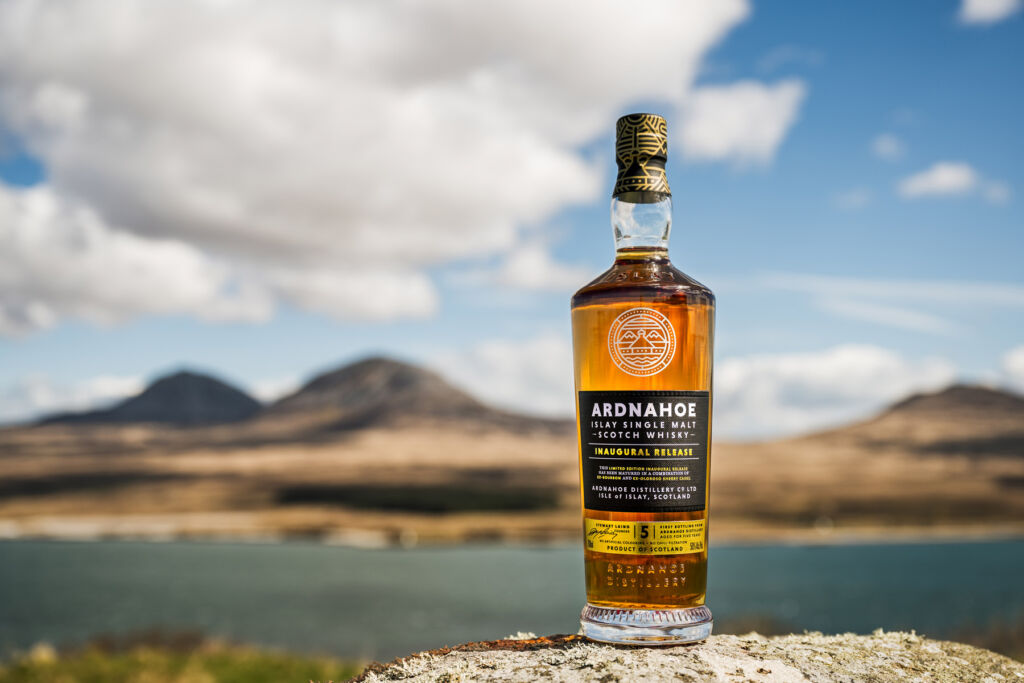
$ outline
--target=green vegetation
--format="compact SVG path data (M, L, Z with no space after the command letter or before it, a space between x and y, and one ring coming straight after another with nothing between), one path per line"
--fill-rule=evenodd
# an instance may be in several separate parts
M0 683L270 683L318 681L343 681L357 674L362 668L361 664L320 657L306 657L239 647L208 645L185 651L141 645L122 652L110 652L94 646L60 656L50 646L40 645L27 654L9 662L0 663Z
M83 648L61 654L49 645L39 644L29 652L7 661L0 661L0 683L274 683L314 681L320 683L345 681L363 671L364 663L223 644L206 640L196 633L170 634L147 632L120 639L98 637ZM985 648L1024 661L1024 615L1020 618L994 622L984 627L965 628L945 638ZM763 616L751 615L724 621L716 632L742 634L755 630L763 635L776 635L797 631L791 625Z

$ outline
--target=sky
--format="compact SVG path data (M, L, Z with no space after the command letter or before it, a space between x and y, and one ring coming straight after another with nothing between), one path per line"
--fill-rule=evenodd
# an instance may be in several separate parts
M715 434L738 439L794 434L862 418L907 394L965 381L1024 391L1024 14L1021 0L843 3L652 0L639 7L607 1L400 2L268 1L6 0L0 6L0 423L110 403L179 368L207 371L271 401L321 371L378 353L426 365L494 405L545 415L573 414L568 302L572 292L609 267L614 253L608 218L615 118L635 110L661 113L670 123L669 180L674 192L673 263L714 290L718 298L715 380Z

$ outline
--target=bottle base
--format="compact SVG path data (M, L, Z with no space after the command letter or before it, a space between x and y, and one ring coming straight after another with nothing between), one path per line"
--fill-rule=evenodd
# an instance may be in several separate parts
M649 610L600 607L587 603L581 614L581 623L583 635L592 640L605 643L637 645L670 645L701 642L711 635L713 623L712 612L705 606Z

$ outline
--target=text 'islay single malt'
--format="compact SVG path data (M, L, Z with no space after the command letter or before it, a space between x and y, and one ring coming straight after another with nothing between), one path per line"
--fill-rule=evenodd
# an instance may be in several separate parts
M587 603L580 617L584 633L592 639L605 642L662 644L701 641L711 634L712 616L706 605L709 461L711 442L711 401L715 298L710 290L673 267L667 251L671 220L671 193L665 173L668 128L662 116L634 113L617 121L616 158L618 170L611 210L617 257L612 267L572 296L572 312Z

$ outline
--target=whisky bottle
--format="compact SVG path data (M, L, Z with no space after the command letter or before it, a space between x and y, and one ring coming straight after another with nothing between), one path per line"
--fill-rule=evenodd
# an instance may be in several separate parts
M587 602L580 617L584 635L596 641L656 645L701 641L711 635L712 614L705 604L707 565L708 476L711 439L712 356L715 300L711 290L676 269L669 261L668 241L671 224L671 193L665 173L668 128L664 118L651 114L630 114L617 121L615 150L618 172L610 206L617 258L611 268L574 294L571 302Z

